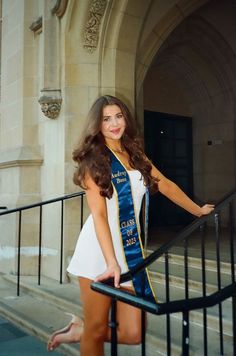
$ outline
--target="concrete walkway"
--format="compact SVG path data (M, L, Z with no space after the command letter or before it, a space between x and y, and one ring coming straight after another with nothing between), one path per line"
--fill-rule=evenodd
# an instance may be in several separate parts
M11 323L6 320L7 319L0 318L0 355L3 356L48 356L51 354L47 352L45 343L41 342L35 337L28 335L22 330L16 327ZM62 355L61 353L54 351L53 355L57 356Z

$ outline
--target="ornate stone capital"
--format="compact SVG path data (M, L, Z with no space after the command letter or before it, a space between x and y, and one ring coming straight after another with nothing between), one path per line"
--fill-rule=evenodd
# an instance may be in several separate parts
M40 103L43 114L47 117L52 119L56 119L59 115L60 113L62 100L61 95L61 90L57 89L45 89L41 90L42 94L38 101Z
M85 26L84 39L84 47L87 51L91 53L97 48L99 37L99 31L100 25L103 15L104 15L107 3L107 0L92 0L91 3L89 11L89 17L87 21Z

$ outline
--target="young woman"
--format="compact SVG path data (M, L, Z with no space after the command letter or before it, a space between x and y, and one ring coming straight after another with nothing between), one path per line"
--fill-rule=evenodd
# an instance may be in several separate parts
M109 318L110 298L102 295L91 290L90 285L92 281L102 281L113 276L115 287L132 290L136 294L141 293L140 287L141 282L138 278L130 282L119 285L120 274L126 271L140 261L143 257L138 218L143 197L147 189L154 192L159 191L175 203L197 217L210 213L215 207L209 203L201 207L194 203L178 186L163 175L149 160L145 155L141 144L137 136L135 122L126 105L116 97L106 95L97 99L89 111L87 124L79 145L73 154L73 160L79 164L73 181L85 190L87 200L91 213L84 225L79 237L74 254L68 268L68 272L79 277L79 281L84 314L83 320L78 317L74 318L68 326L52 335L48 344L48 350L52 351L60 344L64 342L80 342L80 351L82 356L104 356L104 342L110 340ZM141 342L141 312L137 308L118 302L117 309L118 331L118 343L137 344ZM147 297L156 299L148 275L144 272L145 293Z

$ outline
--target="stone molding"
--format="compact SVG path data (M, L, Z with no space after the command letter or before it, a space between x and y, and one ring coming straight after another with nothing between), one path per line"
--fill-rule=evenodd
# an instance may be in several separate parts
M92 0L90 5L89 12L89 17L87 21L85 26L84 37L84 48L90 53L94 52L94 51L97 47L99 39L99 31L102 18L105 12L106 7L107 3L107 0Z
M41 166L43 162L39 147L21 146L22 147L17 147L9 149L6 151L0 151L0 169L16 167L25 166Z
M43 114L47 117L51 119L55 119L58 117L60 113L62 100L61 95L61 90L59 89L45 89L41 90L42 94L38 101L40 103Z

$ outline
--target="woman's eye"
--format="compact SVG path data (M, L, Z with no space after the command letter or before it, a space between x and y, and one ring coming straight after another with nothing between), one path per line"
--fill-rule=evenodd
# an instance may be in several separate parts
M119 119L123 117L123 116L124 115L121 114L117 115L117 119L118 117Z

